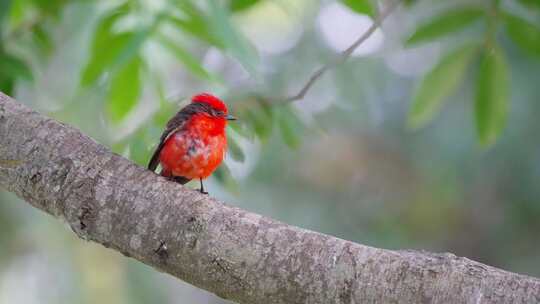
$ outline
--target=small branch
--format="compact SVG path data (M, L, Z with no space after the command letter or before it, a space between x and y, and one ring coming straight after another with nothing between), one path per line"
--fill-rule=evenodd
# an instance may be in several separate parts
M297 94L284 99L283 102L292 102L298 100L303 99L309 90L319 78L325 74L329 70L346 61L356 49L359 46L371 36L375 31L375 30L381 26L383 22L393 11L399 4L401 0L397 0L389 2L391 3L384 9L381 12L374 20L372 25L350 46L345 50L334 60L316 70Z
M167 180L123 158L71 127L41 115L0 92L0 187L14 193L25 201L67 223L80 238L98 243L224 298L241 303L308 303L313 304L348 303L540 303L540 279L508 272L454 255L412 251L397 251L374 248L285 224L269 218L233 207Z

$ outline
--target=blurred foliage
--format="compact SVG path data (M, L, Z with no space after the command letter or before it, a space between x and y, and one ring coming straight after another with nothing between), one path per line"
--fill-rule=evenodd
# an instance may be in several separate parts
M348 6L352 11L362 14L367 14L365 15L373 16L375 15L375 11L372 2L367 0L342 0L344 4Z
M317 66L333 61L337 53L323 43L315 25L317 13L327 2L304 1L237 0L175 1L0 0L0 91L26 97L29 91L45 101L33 103L31 98L20 98L57 119L76 125L86 133L144 167L167 121L196 92L209 89L226 100L238 121L228 125L229 160L212 177L229 192L222 195L236 195L241 206L296 224L377 246L433 248L452 251L516 270L529 271L532 264L538 269L536 236L526 230L539 227L535 219L540 215L537 180L540 174L537 143L533 141L539 129L536 89L540 59L540 0L489 1L402 1L407 5L396 11L399 27L388 22L388 48L378 56L351 59L323 77L301 101L283 105L282 97L296 93ZM278 55L266 53L249 34L254 26L242 22L242 17L271 4L292 19L297 18L301 33L291 48ZM441 51L414 84L387 68L386 54L398 50L421 53L433 46ZM119 291L117 296L132 304L165 297L140 268L127 268L125 282L129 297ZM0 204L0 243L9 247L28 246L11 241L11 234L25 235L15 225L25 216L9 217L20 213ZM381 5L373 0L335 0L353 14L376 16ZM258 34L264 38L286 34L279 25L288 23L280 19ZM211 64L215 53L224 58L225 68ZM475 143L493 149L474 150ZM0 261L13 252L0 251ZM48 73L50 65L63 73ZM269 21L278 14L268 9ZM404 132L403 125L413 128L416 132ZM408 110L403 100L412 98ZM247 175L238 174L239 165Z
M530 53L536 56L540 56L540 27L521 18L510 14L506 14L505 17L506 27L509 35L511 39L525 51Z
M444 12L443 14L433 17L433 19L425 24L420 25L407 41L407 45L411 45L422 42L428 42L442 37L446 35L454 33L467 27L472 23L484 16L484 10L480 7L476 7L465 7Z
M409 124L414 127L422 126L430 120L440 109L444 100L455 91L463 77L467 68L471 62L472 56L477 52L478 45L466 45L446 55L425 77L421 83L414 98L409 117Z
M507 110L508 88L507 64L501 49L497 47L485 50L481 62L478 74L476 101L475 106L476 122L479 138L482 144L487 145L492 144L500 133L506 121Z
M514 42L525 51L538 54L540 46L540 27L514 15L508 14L501 10L500 1L485 1L485 7L466 6L444 12L418 27L414 33L407 39L407 44L411 45L421 42L429 42L472 26L483 17L486 25L477 40L483 41L484 52L476 52L477 56L483 54L482 65L474 67L481 70L470 72L480 74L477 80L477 96L475 105L477 132L480 143L485 146L489 146L493 144L502 131L506 121L505 117L508 110L508 78L504 49L499 45L498 28L502 25L506 27L509 35ZM469 63L471 53L466 51L450 54L445 58L429 73L424 78L417 92L409 119L413 127L425 124L439 112L442 100L458 88L458 81L464 78L464 69Z
M91 87L106 91L103 111L111 124L119 124L128 117L137 106L145 87L151 82L160 87L159 78L148 63L149 58L144 49L149 44L156 43L175 56L188 72L209 83L224 84L222 77L207 70L196 55L183 45L182 41L171 36L171 29L198 40L203 45L215 47L236 58L254 79L260 79L258 55L255 48L231 22L230 15L250 9L260 2L255 0L227 1L168 1L158 9L148 10L143 1L125 0L103 6L93 31L89 57L80 75L81 88ZM526 52L535 55L540 55L540 30L537 24L501 9L499 1L483 1L449 8L438 13L419 25L405 41L405 46L415 46L456 35L472 26L477 33L476 41L486 41L477 47L498 51L498 57L505 58L505 48L499 45L503 34L498 28L505 27L507 36ZM15 0L2 2L3 7L0 22L4 39L0 46L0 89L11 95L17 81L32 81L32 70L29 59L9 49L9 45L29 36L33 45L43 53L49 52L54 45L47 29L51 22L56 22L65 6L74 2L66 1ZM445 100L458 89L466 73L477 74L481 65L473 64L483 52L472 52L468 46L448 53L421 81L413 100L408 123L414 127L423 126L436 116L441 109ZM299 136L295 130L302 125L290 107L261 106L260 99L272 100L281 94L270 95L265 94L246 98L247 102L242 102L234 105L246 126L263 141L270 136L275 121L284 140L291 147L298 146ZM477 79L478 90L475 114L479 141L486 146L493 144L503 129L508 95L492 92L497 98L481 98L491 96L484 76ZM343 1L352 11L373 16L376 12L374 2L367 0ZM537 0L522 0L522 4L528 8L538 9ZM506 73L506 60L498 60L497 72ZM143 145L149 144L138 137L122 141L139 141ZM234 154L239 159L238 147L233 144ZM485 25L480 31L476 25L482 21ZM243 106L250 100L255 100L255 104ZM147 125L142 120L136 129ZM409 9L414 9L414 2L410 1ZM500 75L500 79L509 79L504 75Z

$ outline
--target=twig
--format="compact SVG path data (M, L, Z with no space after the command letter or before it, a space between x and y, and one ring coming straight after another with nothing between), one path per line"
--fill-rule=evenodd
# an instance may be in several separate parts
M352 44L345 50L335 59L329 62L323 66L316 70L306 83L298 93L283 100L285 103L303 99L306 94L309 90L319 78L325 74L329 69L333 68L347 60L359 45L360 45L372 35L378 27L380 27L383 22L388 15L397 7L401 0L391 1L391 2L386 8L382 10L380 14L375 18L372 25Z

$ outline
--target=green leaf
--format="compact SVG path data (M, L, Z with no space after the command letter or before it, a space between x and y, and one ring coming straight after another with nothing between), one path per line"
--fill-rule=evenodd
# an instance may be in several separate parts
M181 10L184 17L180 18L171 14L165 16L166 20L170 21L174 25L186 33L190 34L194 37L218 48L223 49L224 45L219 38L211 30L211 28L208 22L209 17L205 15L202 11L188 1L174 1L174 4Z
M193 74L202 79L210 81L216 83L224 83L221 81L215 76L210 73L203 67L201 62L195 57L177 43L173 41L169 38L161 34L156 36L161 45L171 52L179 61L183 63L186 68Z
M118 8L114 9L100 19L97 25L93 36L92 51L95 52L102 50L116 34L113 32L113 28L117 21L123 17L125 17L129 11L129 7L127 3Z
M260 112L247 110L244 116L247 122L249 122L255 133L262 141L266 140L271 134L272 128L271 121L266 119Z
M0 74L0 92L2 92L8 95L12 95L14 88L14 79L6 76L7 75Z
M504 54L499 47L495 47L483 53L477 80L475 111L477 131L480 143L485 147L493 144L505 126L507 113L508 87L508 69Z
M513 41L521 48L527 52L540 57L540 28L533 24L519 17L510 14L506 14L505 17L506 26L508 34Z
M247 9L252 6L259 2L259 0L231 0L229 4L229 7L232 12L238 12Z
M114 122L118 122L123 119L136 104L139 98L141 91L141 72L142 62L140 57L134 57L133 59L118 70L116 72L112 77L107 106L107 111L111 120Z
M90 60L83 70L81 78L81 85L86 86L92 85L108 68L112 67L115 60L119 55L133 35L129 33L124 33L110 37L110 40L106 43L107 47L103 47L99 52L97 47L94 47L95 50L91 56ZM99 45L95 43L94 45Z
M125 46L119 54L119 55L116 59L115 64L120 65L128 61L137 55L142 45L146 40L152 33L154 29L157 25L158 20L154 20L156 21L150 25L146 27L141 28L133 32L128 33L130 37Z
M44 55L47 56L51 54L54 47L54 44L49 35L44 28L43 25L38 25L34 27L34 28L32 37L35 44Z
M484 10L476 7L463 7L465 8L456 9L449 11L447 11L433 18L429 21L419 26L416 30L406 42L406 44L411 45L436 39L448 34L456 32L463 29L479 19L484 15Z
M27 64L22 60L13 55L2 52L0 48L0 91L1 91L11 96L15 87L15 81L18 79L22 79L30 81L34 79L31 71Z
M267 102L258 99L254 99L250 107L245 108L241 114L241 116L246 123L250 125L250 128L254 130L255 134L263 141L269 138L272 133L274 117L274 108L270 106Z
M538 0L518 0L524 5L533 8L540 9L540 1Z
M113 33L113 26L119 19L126 15L128 8L126 3L119 8L114 10L107 15L101 18L94 32L92 42L90 59L83 69L81 79L81 85L86 86L93 84L104 71L113 63L115 59L121 52L124 47L131 38L131 34L123 33L121 34Z
M13 79L18 78L30 81L33 80L32 72L26 63L20 59L10 54L4 53L0 53L0 73L3 74L5 78L11 78Z
M256 67L258 64L258 55L255 49L243 35L239 32L236 29L229 19L228 13L224 7L219 4L219 1L211 0L207 1L210 13L210 19L207 21L210 23L212 31L217 35L224 44L225 48L252 76L256 74Z
M374 16L374 9L370 1L371 0L342 0L342 2L352 10L357 13L363 14L371 16Z
M54 17L57 18L59 17L61 12L65 5L69 3L71 1L65 0L34 0L32 1L40 11L44 13Z
M282 136L284 141L290 148L295 149L300 145L301 141L301 137L298 132L302 129L303 125L296 114L291 106L285 106L279 110L279 117L278 122Z
M244 162L245 160L245 156L242 150L233 136L228 136L227 143L228 141L228 150L230 154L233 159L240 162Z
M128 6L128 2L102 18L97 27L94 34L90 59L83 70L81 78L81 85L86 86L93 84L103 73L123 64L129 61L138 54L142 44L150 36L161 20L162 16L158 16L152 23L147 26L132 32L117 33L113 32L113 26L120 18L125 16L128 12Z
M228 127L241 136L246 138L250 140L254 140L254 130L250 128L249 127L245 122L241 120L238 120L234 122L229 124L228 123Z
M0 1L4 3L9 3L8 8L9 6L9 14L7 10L1 11L0 10L0 14L4 13L9 20L9 23L12 29L15 30L23 25L28 12L33 9L32 5L29 1L23 0L14 0L12 1Z
M446 97L452 93L457 87L465 72L467 67L478 47L475 45L467 45L452 52L445 57L423 78L419 87L415 94L408 119L408 123L409 127L416 128L423 126L427 123L439 112Z

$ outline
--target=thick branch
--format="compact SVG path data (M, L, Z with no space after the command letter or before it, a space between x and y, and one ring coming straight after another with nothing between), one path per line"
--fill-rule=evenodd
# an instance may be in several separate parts
M534 303L540 302L540 280L504 271L453 255L410 251L393 251L369 247L292 226L230 206L168 181L130 162L72 128L41 115L0 93L0 186L16 194L34 206L66 221L79 237L99 243L225 298L242 303Z

